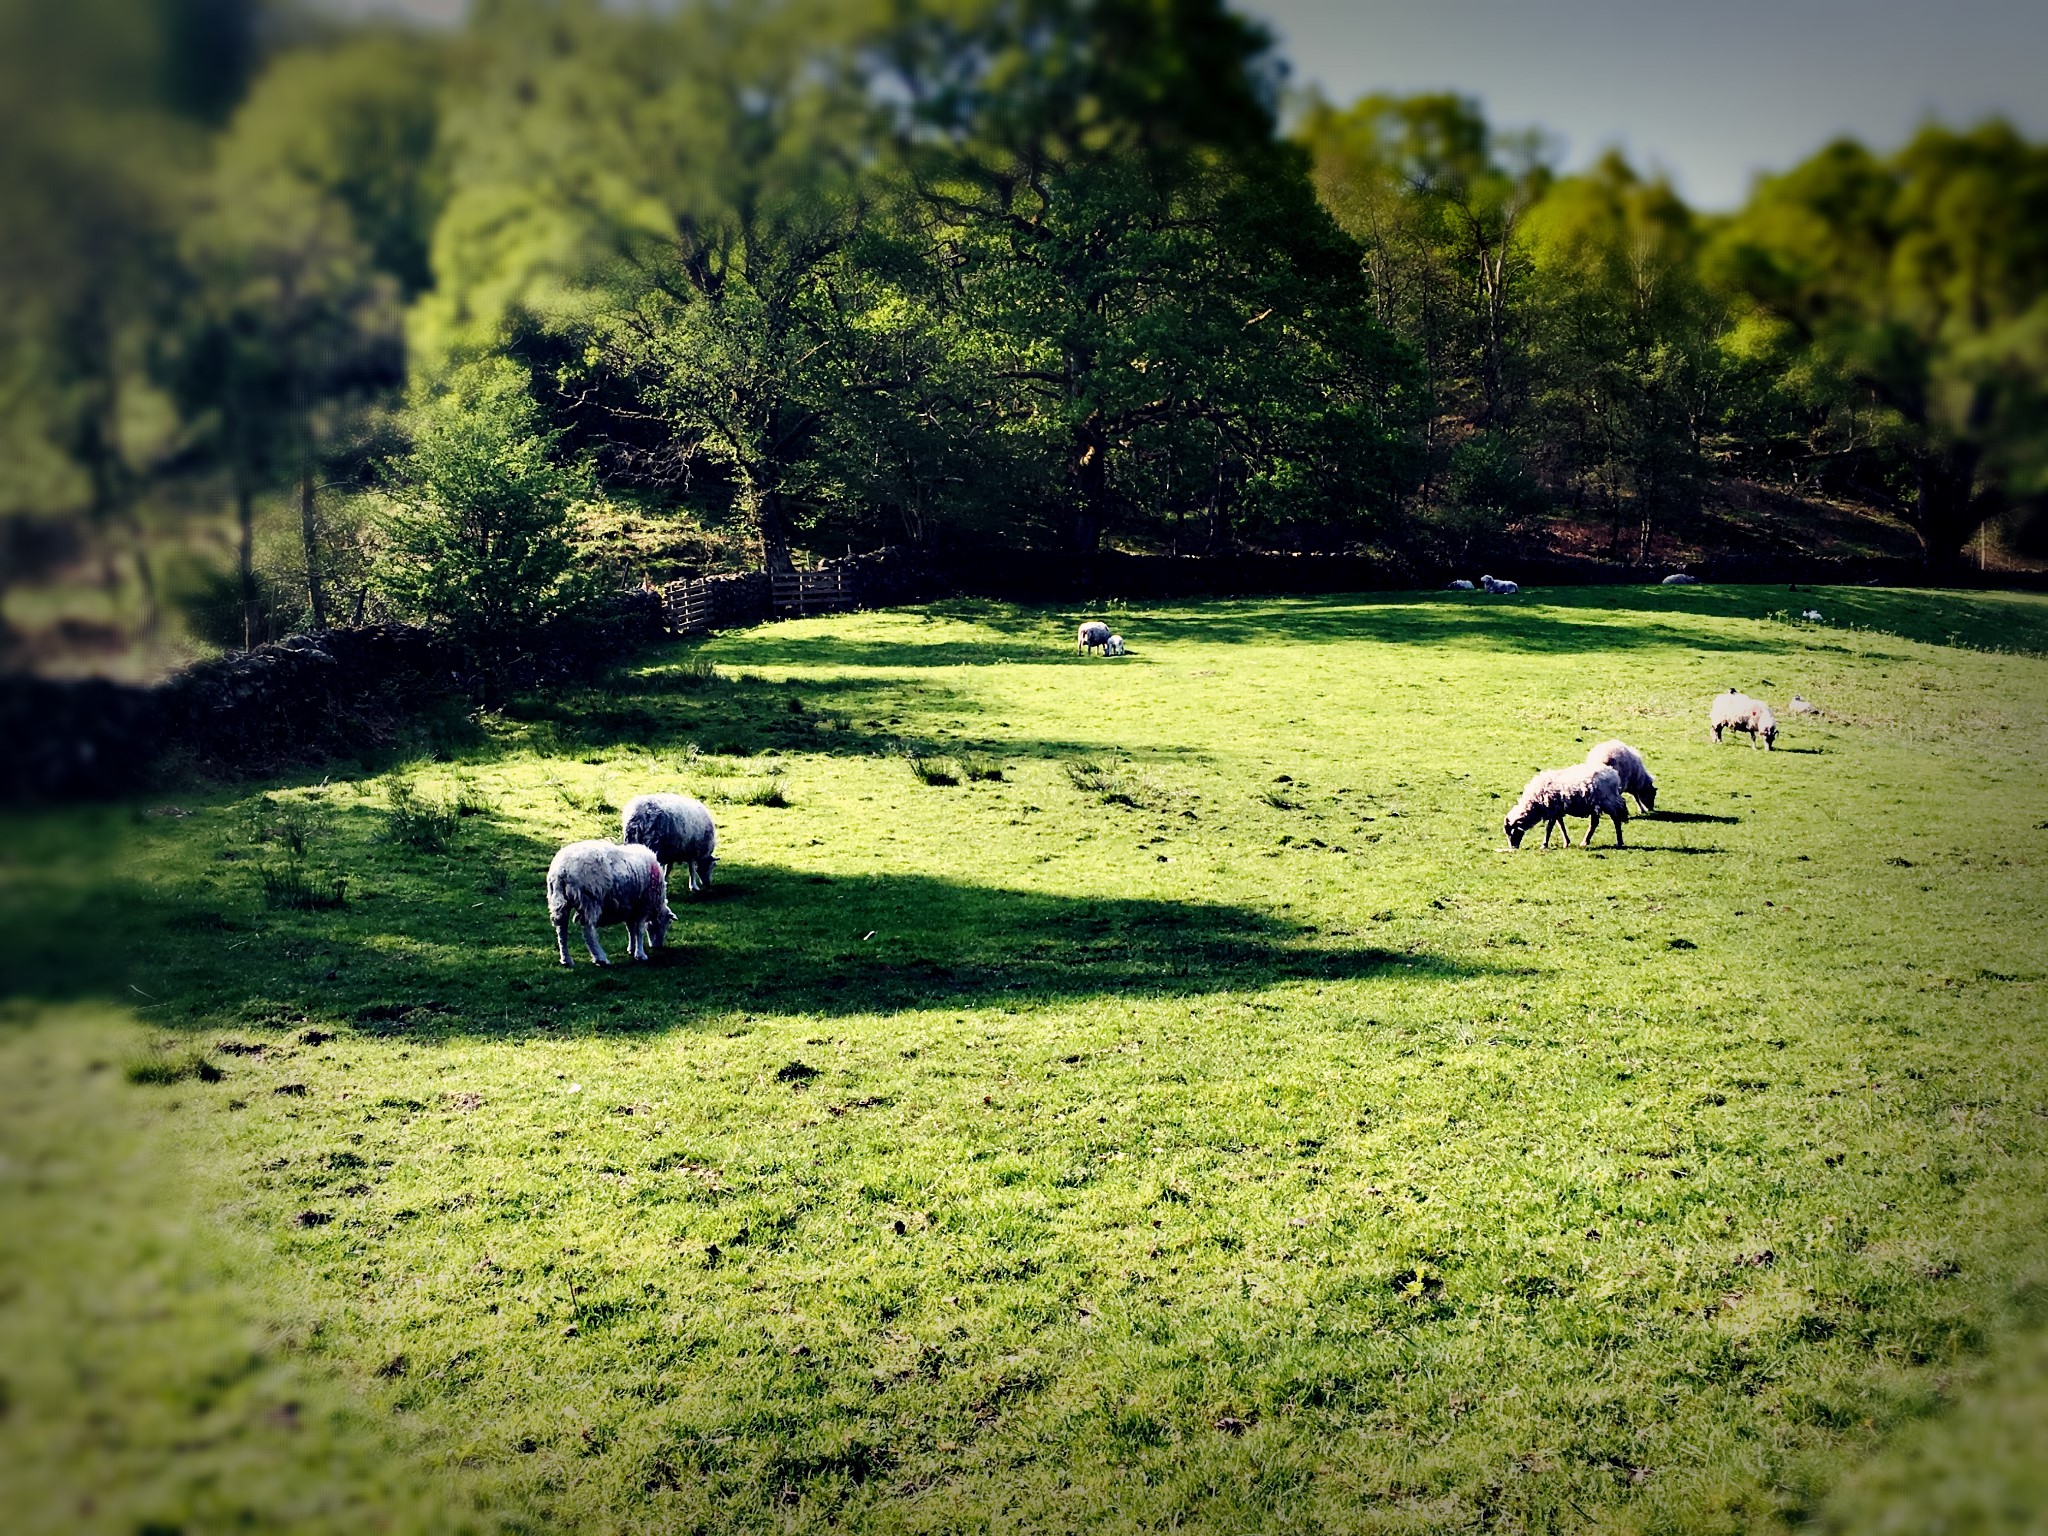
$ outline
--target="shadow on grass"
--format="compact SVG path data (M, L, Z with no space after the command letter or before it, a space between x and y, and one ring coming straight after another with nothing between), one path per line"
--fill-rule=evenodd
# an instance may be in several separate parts
M595 969L572 932L573 972L559 968L540 886L553 846L500 827L465 824L460 849L439 857L375 841L368 808L340 817L315 853L350 876L348 904L330 911L267 910L251 860L231 883L160 877L8 886L0 913L34 934L0 954L0 993L49 1000L101 997L123 1002L163 1028L294 1028L342 1024L377 1033L514 1033L565 1028L651 1029L748 1012L844 1015L1149 993L1192 994L1259 989L1282 981L1392 981L1459 978L1500 969L1423 952L1359 946L1263 911L1205 902L1067 894L979 885L923 874L822 875L734 861L707 898L676 892L669 944L650 965L628 963L623 927L602 933L616 965ZM121 912L127 939L118 963L86 962L66 936L92 931L92 913ZM212 849L191 848L190 868L203 867Z
M1651 813L1634 818L1639 821L1650 823L1740 825L1740 818L1702 813L1665 810Z

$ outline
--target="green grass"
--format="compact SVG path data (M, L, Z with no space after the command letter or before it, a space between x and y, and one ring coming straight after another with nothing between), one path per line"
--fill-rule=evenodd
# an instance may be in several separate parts
M1701 1530L2024 1529L2043 1448L2048 1120L2041 913L2048 904L2048 601L1991 595L1703 588L1217 602L1119 610L1137 653L1114 665L1070 655L1074 614L967 602L777 625L668 649L603 688L521 701L441 760L91 808L0 825L0 987L19 1000L0 1041L6 1419L35 1433L0 1466L33 1530L395 1527L543 1530ZM617 805L650 788L698 793L720 818L719 874L652 965L557 969L540 886L554 847L617 831ZM1660 815L1630 822L1628 849L1506 851L1499 820L1527 777L1617 734L1658 774ZM1821 703L1768 754L1705 739L1707 698L1725 687ZM347 890L329 910L266 905L262 873L288 854ZM392 785L450 813L439 852L394 834ZM906 770L902 742L968 769L943 785ZM103 1305L80 1271L134 1276Z

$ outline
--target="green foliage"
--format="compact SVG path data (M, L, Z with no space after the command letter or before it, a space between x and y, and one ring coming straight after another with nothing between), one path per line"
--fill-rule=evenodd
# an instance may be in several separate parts
M405 610L447 626L452 635L488 664L543 646L547 627L586 611L595 594L589 575L575 560L578 507L597 493L587 465L563 461L557 451L560 434L543 427L520 374L507 363L468 366L412 414L412 451L391 466L388 490L392 503L379 575L385 591Z
M449 852L464 813L461 799L452 802L421 792L411 780L394 778L387 784L386 833L394 843L419 851L438 854Z

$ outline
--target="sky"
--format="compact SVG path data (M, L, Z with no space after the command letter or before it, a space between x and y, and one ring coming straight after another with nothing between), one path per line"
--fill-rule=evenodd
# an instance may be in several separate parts
M1315 84L1338 103L1371 91L1454 90L1480 99L1490 121L1504 128L1543 127L1559 137L1566 167L1582 166L1615 145L1641 166L1661 168L1696 206L1720 210L1742 202L1757 171L1785 168L1843 133L1889 149L1930 117L1961 125L2000 112L2033 137L2048 137L2048 0L1715 0L1711 3L1627 0L1237 0L1239 8L1274 27L1296 85Z
M2000 112L2033 137L2048 137L2048 0L1474 0L1233 0L1276 30L1295 85L1314 84L1339 103L1371 91L1454 90L1479 98L1490 120L1504 128L1542 127L1555 135L1566 167L1582 166L1615 145L1640 166L1664 170L1688 199L1704 209L1730 208L1743 200L1757 171L1787 168L1839 134L1852 134L1882 149L1897 145L1929 117L1961 125ZM338 10L404 12L439 21L459 15L463 0L329 0Z

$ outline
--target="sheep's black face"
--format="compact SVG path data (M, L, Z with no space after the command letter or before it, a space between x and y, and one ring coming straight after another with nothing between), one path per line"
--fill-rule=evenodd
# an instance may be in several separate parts
M1518 849L1526 830L1526 825L1517 825L1515 819L1511 816L1504 819L1503 826L1505 835L1511 849Z
M1654 812L1656 792L1654 785L1646 785L1640 793L1640 802L1643 810L1646 814Z
M666 937L675 915L664 901L659 911L649 923L649 935L652 947L657 949L665 946Z

